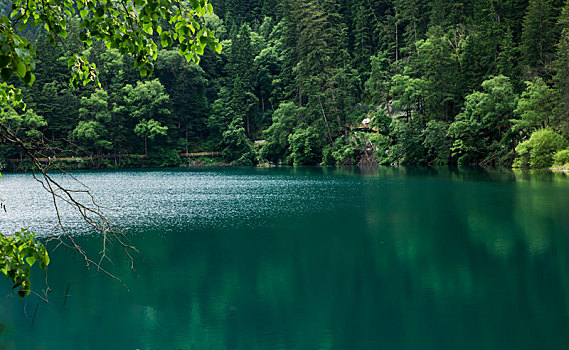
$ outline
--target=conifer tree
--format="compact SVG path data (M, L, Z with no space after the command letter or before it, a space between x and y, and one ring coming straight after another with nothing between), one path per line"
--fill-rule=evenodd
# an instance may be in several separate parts
M556 58L554 66L554 76L555 90L557 95L558 105L556 109L556 114L562 122L564 131L569 132L569 1L567 1L562 11L558 24L561 31L560 39L557 45Z
M556 30L554 19L554 13L551 0L530 0L525 17L524 16L521 44L521 56L523 68L523 72L526 79L530 80L537 76L543 76L547 75L547 70L553 59L555 50Z

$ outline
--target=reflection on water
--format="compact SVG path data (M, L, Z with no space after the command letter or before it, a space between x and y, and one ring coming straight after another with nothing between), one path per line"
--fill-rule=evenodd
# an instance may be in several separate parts
M81 258L63 249L54 251L49 272L50 305L31 297L25 304L7 295L0 304L0 348L12 349L376 349L565 349L569 339L569 221L569 181L565 175L520 173L497 169L378 168L345 168L201 169L168 171L84 172L76 175L118 212L111 212L140 250L134 272L121 252L113 252L111 269L128 287L83 266ZM31 223L36 231L48 232L52 224L48 205L27 175L8 174L0 182L0 190L10 206L1 229ZM83 235L79 238L86 249L96 254L99 241L71 216L67 222ZM34 285L40 288L43 276L38 275ZM2 280L0 290L8 291L10 286ZM22 204L15 197L34 202Z

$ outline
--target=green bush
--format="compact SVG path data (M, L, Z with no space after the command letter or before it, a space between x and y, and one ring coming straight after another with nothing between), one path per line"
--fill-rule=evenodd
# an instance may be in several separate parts
M334 165L337 163L336 162L332 155L334 149L333 145L327 145L323 148L322 153L322 160L321 165L325 166L326 165Z
M139 156L135 155L126 155L128 156L120 157L119 160L118 167L121 168L137 168L142 166L142 160Z
M445 165L449 163L451 155L452 140L447 135L449 127L448 123L441 121L432 120L427 123L426 127L422 132L424 139L422 144L426 151L429 159L429 163L437 165Z
M181 165L182 161L180 156L177 150L173 149L165 148L159 148L153 152L148 154L147 161L150 166L163 167L177 167Z
M222 159L218 157L207 157L203 156L194 160L195 163L208 165L222 162Z
M336 160L337 165L350 165L355 164L356 160L357 152L355 148L351 145L343 145L338 148L332 153L332 157Z
M230 162L236 165L253 165L256 159L256 154L252 147L252 143L247 136L244 128L239 120L234 120L229 126L227 130L223 132L223 137L222 144L224 147L222 154L225 162Z
M425 148L423 145L423 139L422 130L418 126L411 122L407 122L399 120L393 120L392 126L393 128L393 135L397 141L389 150L395 162L399 164L421 164L425 163Z
M103 168L110 169L114 169L115 167L114 163L112 163L110 159L108 159L104 158L100 160L100 167Z
M293 133L288 136L290 155L293 165L305 165L321 163L320 155L322 154L322 144L319 133L313 126L307 127L301 126L296 127Z
M569 165L569 149L565 149L567 150L562 150L558 152L554 155L554 162L553 166L556 167L560 168L565 167L568 163Z
M355 164L357 160L357 156L358 152L353 145L347 142L345 136L339 136L335 141L333 145L329 145L325 146L322 152L323 159L322 160L322 165L348 165Z
M267 160L275 164L285 163L290 164L292 160L289 152L290 148L289 139L289 135L292 134L298 115L304 109L298 107L292 102L286 102L280 104L277 110L275 110L272 116L272 125L265 130L264 135L266 141L260 151L261 160Z
M556 133L550 129L541 129L534 132L529 139L519 144L516 148L517 157L514 162L513 167L547 168L552 166L554 161L553 157L557 152L566 148L568 144L564 137Z
M370 137L370 140L373 144L377 151L377 155L376 153L378 163L382 165L389 165L396 161L391 150L391 137L385 135L379 134L375 134Z
M232 162L233 165L240 166L251 166L256 164L257 154L251 147L249 150L248 150L244 153L236 160Z

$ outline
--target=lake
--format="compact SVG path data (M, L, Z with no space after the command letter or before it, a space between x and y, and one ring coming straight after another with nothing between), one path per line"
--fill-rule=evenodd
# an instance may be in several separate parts
M217 168L140 171L74 172L109 209L109 215L140 251L134 255L135 271L119 248L111 251L112 262L105 265L122 283L86 266L80 255L61 247L52 252L47 278L50 289L48 304L33 295L21 301L12 294L7 279L0 279L0 349L394 349L448 350L461 349L566 349L569 342L569 176L549 173L515 173L508 170L384 167L369 169L347 168ZM0 180L0 197L5 198L8 212L0 215L2 233L26 226L46 238L56 223L50 199L29 174L5 174ZM94 258L102 245L99 235L90 232L70 208L62 207L65 224ZM40 294L46 287L44 273L35 269L32 288ZM68 176L54 175L63 182L72 183Z

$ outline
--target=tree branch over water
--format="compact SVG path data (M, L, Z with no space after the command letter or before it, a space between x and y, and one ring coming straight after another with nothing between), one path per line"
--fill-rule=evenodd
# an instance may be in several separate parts
M122 54L131 54L134 58L134 65L143 77L152 74L159 47L177 46L178 53L189 62L197 63L207 46L219 53L221 46L213 31L205 27L203 17L214 12L207 0L119 0L13 0L11 17L0 16L0 39L3 44L0 54L0 120L0 140L5 144L19 148L32 164L32 175L50 195L56 215L58 233L48 238L46 242L57 241L57 247L64 246L77 251L83 258L87 266L94 265L97 269L118 280L116 276L103 267L104 262L112 262L108 255L108 249L115 244L119 245L134 266L133 252L137 249L129 243L123 232L110 221L106 214L109 209L99 204L87 186L70 174L66 173L79 187L68 186L57 180L48 172L49 166L42 163L39 159L52 156L56 157L59 152L34 126L40 126L45 122L31 111L26 111L26 105L20 89L9 83L14 75L26 84L32 85L36 79L34 74L36 50L22 33L28 29L40 26L45 27L49 41L54 45L58 43L65 45L70 21L79 21L79 39L86 48L92 46L94 41L101 41L110 49L116 49ZM21 240L7 238L2 247L14 247L10 252L19 252L24 244L29 245L29 251L11 256L2 256L7 263L0 266L3 272L15 282L15 287L21 286L21 298L30 293L29 282L29 269L36 259L43 259L41 268L45 268L50 261L43 245L35 241L35 235L26 231L16 237ZM91 229L102 234L102 246L97 259L89 256L65 226L61 209L63 205L70 205ZM67 61L71 76L68 89L93 82L100 86L97 67L77 52ZM16 279L16 271L24 266L24 273ZM14 259L20 261L18 266L10 265ZM19 119L15 117L20 111L25 114ZM22 134L21 124L29 128Z

